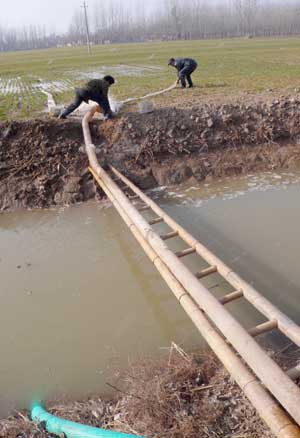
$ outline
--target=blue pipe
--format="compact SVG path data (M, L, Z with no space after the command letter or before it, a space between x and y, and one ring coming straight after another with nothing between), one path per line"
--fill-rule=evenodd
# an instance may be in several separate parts
M51 414L47 412L43 406L39 403L33 403L31 410L31 417L34 422L38 423L45 422L45 425L47 432L55 434L61 437L70 438L144 438L132 435L106 430L84 425L70 421L62 419Z

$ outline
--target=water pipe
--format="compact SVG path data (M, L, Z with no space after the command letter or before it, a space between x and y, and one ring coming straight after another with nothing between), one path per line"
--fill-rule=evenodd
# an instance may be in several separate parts
M144 438L134 435L126 434L118 432L97 428L66 420L62 419L47 412L41 403L33 403L31 410L31 416L32 420L36 423L44 423L45 427L48 432L56 435L62 438Z

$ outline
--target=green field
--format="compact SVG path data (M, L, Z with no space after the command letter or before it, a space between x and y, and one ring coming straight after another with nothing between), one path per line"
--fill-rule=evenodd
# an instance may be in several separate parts
M279 38L275 39L239 39L196 41L162 42L137 44L94 46L92 55L88 55L85 48L63 48L22 52L0 53L0 119L16 118L40 115L46 104L46 96L41 93L39 84L45 84L54 95L58 103L68 101L72 95L72 87L84 82L83 73L88 77L91 71L93 74L112 73L116 78L118 83L114 86L113 93L116 98L132 97L167 87L176 77L174 69L168 68L166 64L169 57L188 56L196 58L201 65L194 76L198 87L195 92L202 95L222 94L226 96L235 94L240 91L258 92L268 89L290 93L300 85L300 38ZM59 81L58 89L62 83L62 90L57 89L54 81Z

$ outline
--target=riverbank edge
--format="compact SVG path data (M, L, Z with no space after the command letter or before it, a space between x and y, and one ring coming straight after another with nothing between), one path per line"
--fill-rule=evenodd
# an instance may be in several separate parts
M217 178L227 176L284 169L293 170L298 169L300 164L300 100L286 97L270 102L254 102L250 104L203 104L190 109L160 108L149 114L123 113L114 120L104 122L94 121L91 125L92 136L100 162L113 164L143 190L163 185L171 186L185 183L193 185ZM88 170L88 162L84 150L81 124L79 120L72 119L64 121L48 118L39 120L13 121L0 124L0 211L10 211L18 209L47 208L69 205L95 198L101 200L105 196L96 186Z
M115 371L107 383L114 392L112 398L103 398L97 395L81 401L56 401L47 403L47 407L51 413L65 419L96 427L138 435L168 438L224 437L274 438L255 410L212 352L204 350L188 354L173 342L171 348L158 359L148 358L141 359L124 371ZM45 431L42 425L35 425L30 420L28 411L22 411L0 421L0 438L52 438L53 436ZM286 346L280 354L269 351L269 353L285 370L299 359L299 353L292 346Z

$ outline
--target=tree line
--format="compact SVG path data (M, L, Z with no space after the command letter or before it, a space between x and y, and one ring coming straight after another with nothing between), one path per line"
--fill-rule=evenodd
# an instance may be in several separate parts
M147 41L153 40L198 39L241 37L286 36L300 34L300 0L162 0L156 7L147 10L146 3L139 0L132 0L130 4L126 4L121 0L95 0L89 7L89 14L90 36L92 43L97 44ZM86 31L83 10L79 9L74 11L69 28L64 34L48 33L45 27L37 26L25 26L21 29L14 29L0 26L0 51L31 49L53 47L64 45L80 45L86 42Z

